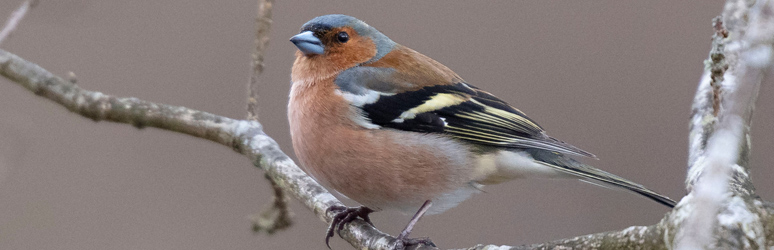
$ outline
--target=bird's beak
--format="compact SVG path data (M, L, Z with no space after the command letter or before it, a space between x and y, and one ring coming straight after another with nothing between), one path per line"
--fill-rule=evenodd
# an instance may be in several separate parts
M315 37L312 31L305 31L291 37L290 41L302 52L306 55L316 54L320 55L324 53L324 47L322 43L319 38Z

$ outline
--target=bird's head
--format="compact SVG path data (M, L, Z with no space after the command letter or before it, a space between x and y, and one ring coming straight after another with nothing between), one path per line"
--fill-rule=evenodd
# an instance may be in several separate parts
M356 66L376 61L388 53L395 47L396 43L374 28L362 21L350 16L337 14L316 17L303 25L300 32L289 40L299 49L296 53L296 64L308 64L306 65L295 65L310 67L304 70L311 70L319 73L326 72L334 74L342 70Z

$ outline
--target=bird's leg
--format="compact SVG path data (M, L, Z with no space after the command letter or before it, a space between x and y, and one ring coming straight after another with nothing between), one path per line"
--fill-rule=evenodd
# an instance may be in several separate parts
M404 230L400 234L397 238L399 246L397 248L401 249L407 246L411 246L420 244L429 245L435 247L436 245L428 238L418 238L412 239L408 238L414 226L421 218L425 214L432 204L431 200L426 200L416 213L412 218Z
M325 239L325 242L330 250L329 239L334 236L334 232L340 232L344 225L358 218L359 217L372 226L374 226L370 219L369 214L375 211L365 206L355 207L349 207L334 205L327 209L326 213L330 211L337 213L333 218L330 225L329 225Z

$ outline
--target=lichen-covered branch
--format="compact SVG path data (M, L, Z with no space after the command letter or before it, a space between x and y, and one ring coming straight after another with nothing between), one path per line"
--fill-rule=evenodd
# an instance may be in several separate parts
M689 140L689 168L686 180L687 196L657 224L650 226L637 226L618 231L593 234L539 244L514 247L508 246L480 245L469 249L633 249L715 248L753 249L774 247L774 204L760 200L756 194L749 175L750 119L762 79L771 70L774 58L774 0L728 0L721 16L714 21L715 34L712 43L712 49L694 99ZM257 167L263 169L275 188L293 194L325 222L330 223L332 213L325 213L328 207L342 204L304 172L280 150L276 142L265 134L257 120L257 106L248 108L251 120L237 120L187 108L154 103L132 98L121 98L86 90L8 52L0 50L0 74L39 95L58 103L73 112L96 121L108 121L131 124L139 128L154 127L183 133L207 139L229 147L251 159ZM342 237L358 249L392 249L396 244L396 239L379 231L361 220L356 220L347 225L341 233ZM257 77L263 67L261 56L269 39L259 34L269 32L271 0L259 6L258 31L253 62L254 72L251 81L249 106L257 104ZM269 221L282 215L269 215Z
M677 249L733 248L754 248L766 246L767 238L763 222L768 214L756 195L749 174L750 120L762 79L772 66L774 39L774 3L770 1L737 1L729 0L721 17L714 20L715 34L713 38L713 47L693 105L691 123L689 168L686 183L690 194L684 198L669 222L676 227L675 240Z
M470 248L472 250L503 250L507 249L518 250L538 250L561 249L650 249L654 250L667 249L663 240L663 234L664 230L660 224L649 226L633 226L620 231L600 233L553 241L547 243L513 247L509 246L481 245Z
M634 248L649 249L653 248L684 249L766 249L774 247L774 220L772 205L763 201L757 196L749 174L750 134L751 116L763 76L771 71L774 54L774 4L770 1L728 0L721 16L712 21L715 32L710 53L694 99L689 139L689 166L686 182L687 196L655 226L642 228L647 231L655 230L660 233L642 234L628 234L630 230L589 235L542 244L517 247L513 249L535 249L576 248L603 249ZM503 246L480 246L475 249L503 249ZM650 245L628 244L633 242L654 243Z
M73 83L56 76L37 65L4 50L0 50L0 75L5 77L38 95L56 102L74 113L95 120L131 124L138 128L153 127L182 133L210 140L229 147L251 159L256 166L264 170L269 177L280 187L300 200L326 223L330 223L333 213L325 213L328 207L343 204L299 168L279 147L277 143L263 132L261 124L256 121L237 120L183 107L154 103L130 97L121 98L82 89ZM359 249L390 249L396 242L395 238L381 232L361 220L348 224L342 232L343 238ZM321 232L320 245L324 244Z

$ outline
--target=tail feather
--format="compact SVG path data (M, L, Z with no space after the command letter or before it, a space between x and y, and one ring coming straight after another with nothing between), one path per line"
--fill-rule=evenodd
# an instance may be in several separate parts
M565 173L576 176L595 183L607 185L632 191L671 208L675 206L676 202L668 197L657 193L641 185L612 174L582 163L558 153L544 150L527 150L533 157L536 160L540 163Z

